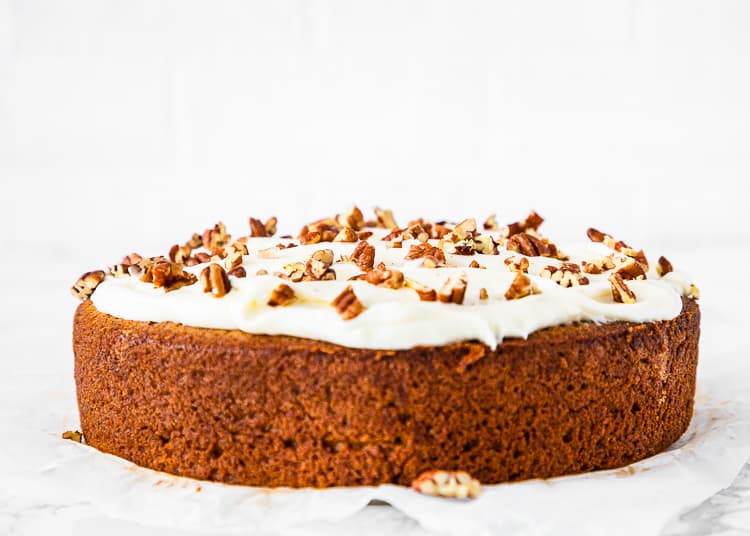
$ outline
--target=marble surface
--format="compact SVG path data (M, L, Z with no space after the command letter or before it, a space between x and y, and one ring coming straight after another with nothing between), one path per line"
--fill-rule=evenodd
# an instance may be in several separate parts
M72 395L72 353L70 349L70 324L75 303L67 288L78 274L99 260L70 246L51 246L55 270L32 278L26 266L6 264L2 266L4 306L0 320L1 350L0 371L0 424L5 432L3 441L25 441L5 424L21 416L32 427L61 400L69 400ZM3 469L34 460L35 445L23 443L24 460L0 460L0 535L74 534L81 535L98 534L185 535L195 533L175 528L150 526L139 522L136 512L127 521L107 516L94 502L74 500L72 495L59 490L10 488L4 484ZM680 250L673 256L691 267L701 288L703 319L699 379L713 380L729 373L741 389L750 375L750 361L742 339L745 317L743 308L749 295L741 287L741 273L715 275L700 259L721 254L724 249L720 243L697 248L672 244L671 248ZM656 528L653 533L666 536L691 535L731 535L750 534L750 465L748 463L729 487L675 517L664 527ZM353 516L336 523L315 523L294 527L288 534L373 534L394 533L410 535L432 534L406 515L386 505L369 505ZM16 244L15 249L32 256L33 249ZM627 526L627 519L617 519L612 522ZM581 517L585 517L585 505L581 505Z

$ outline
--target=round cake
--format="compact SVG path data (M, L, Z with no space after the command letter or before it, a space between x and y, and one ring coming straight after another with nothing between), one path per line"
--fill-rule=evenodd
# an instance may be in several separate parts
M275 237L276 220L250 219L250 234L233 240L221 223L171 248L168 256L147 258L133 253L106 270L85 273L72 288L81 300L74 319L75 375L82 430L88 445L150 468L189 477L256 486L316 487L412 483L422 472L439 469L466 471L485 484L562 475L626 465L664 450L686 430L692 416L699 332L697 289L663 257L651 264L643 252L592 228L585 243L560 248L538 231L543 219L533 212L524 220L499 227L491 216L481 229L472 218L455 224L418 219L400 227L389 211L375 210L376 218L367 221L356 206L346 213L307 224L296 237Z

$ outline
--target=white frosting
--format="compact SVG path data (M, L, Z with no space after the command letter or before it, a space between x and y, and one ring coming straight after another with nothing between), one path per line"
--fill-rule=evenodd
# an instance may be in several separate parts
M424 268L419 260L403 260L414 240L403 241L403 248L389 248L387 243L376 238L385 234L381 228L367 241L376 248L375 264L382 262L403 272L406 278L439 290L450 274L462 270L469 280L463 305L421 301L415 291L407 287L396 290L375 286L364 281L348 281L349 277L362 273L352 262L335 262L336 281L293 282L271 275L253 275L263 268L270 274L280 272L287 263L307 260L313 252L322 249L333 249L335 259L351 254L355 243L327 243L270 250L275 258L266 258L268 250L280 242L292 242L275 238L250 238L247 243L249 254L242 259L247 278L230 277L233 289L221 299L204 292L200 283L167 292L135 277L106 277L90 298L98 310L123 319L146 321L171 321L197 327L235 329L257 334L288 335L327 341L354 348L406 349L419 345L440 345L475 339L494 347L506 337L524 337L541 328L579 321L607 322L620 320L642 322L673 319L681 312L681 296L690 292L690 281L683 273L673 272L660 279L652 267L647 279L626 282L637 298L635 305L613 302L608 274L588 275L590 285L565 288L537 274L547 265L559 265L560 261L544 257L530 257L529 276L542 293L507 301L504 295L515 275L504 263L504 259L518 254L500 248L499 255L446 255L447 267ZM330 302L349 285L366 308L362 314L350 320L342 319ZM585 243L562 249L574 263L603 257L613 252L601 243ZM271 292L282 282L293 288L297 299L291 305L274 307L266 305ZM467 267L474 259L487 269ZM488 299L479 300L480 288L486 288ZM204 265L186 268L197 275Z

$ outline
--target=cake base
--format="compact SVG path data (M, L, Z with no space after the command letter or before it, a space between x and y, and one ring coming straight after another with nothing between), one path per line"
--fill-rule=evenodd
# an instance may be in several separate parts
M494 350L478 342L390 351L349 348L326 342L285 336L255 335L236 330L203 329L166 322L154 323L124 320L99 312L89 300L81 303L74 318L75 375L82 430L89 445L149 468L194 478L257 486L323 487L392 483L408 485L420 472L431 469L463 469L485 484L562 475L626 465L664 450L684 433L692 416L698 349L700 312L695 300L683 298L683 311L674 320L639 324L620 322L604 324L582 323L543 329L524 339L507 339Z

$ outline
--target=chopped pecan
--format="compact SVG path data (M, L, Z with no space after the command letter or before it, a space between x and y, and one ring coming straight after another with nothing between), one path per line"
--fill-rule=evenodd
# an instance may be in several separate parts
M167 292L191 285L197 281L196 276L191 273L184 271L183 265L171 262L167 260L150 263L145 269L140 281L152 283L155 288L164 288Z
M616 267L616 263L612 255L609 255L600 259L594 259L589 262L585 261L582 262L582 266L583 272L590 274L598 274L612 269Z
M226 273L230 276L233 276L238 278L242 278L246 277L247 274L245 268L241 266L236 266L238 267L233 268Z
M359 300L353 290L352 286L349 285L334 299L331 305L335 307L342 319L347 320L353 319L362 313L365 309L364 305Z
M518 252L527 256L541 256L545 249L543 242L538 238L524 232L520 232L512 235L508 241L507 246L507 250Z
M486 267L477 262L475 258L469 265L469 268L475 268L482 269L486 269Z
M498 226L496 216L497 215L493 213L484 221L483 226L484 229L490 231L496 231L498 230Z
M368 283L379 286L395 289L401 288L404 284L404 275L400 270L386 268L385 264L381 262L376 268L366 273L364 278Z
M237 240L228 247L228 253L237 252L241 253L243 255L248 255L248 249L246 243L239 240Z
M209 250L219 247L221 247L228 243L231 237L226 231L226 227L222 222L218 222L213 228L205 230L202 236L202 242L204 247Z
M300 243L303 245L315 244L322 241L322 236L320 232L316 231L310 231L303 227L303 230L299 236Z
M508 267L510 271L515 272L519 272L528 273L529 262L526 257L518 256L513 256L505 259L504 264Z
M129 275L129 266L121 263L119 264L112 265L108 267L108 272L112 275L116 277L120 277Z
M336 280L336 273L330 267L333 262L333 253L331 249L317 250L305 264L305 269L302 281L313 281Z
M571 263L562 263L561 267L549 266L546 267L538 274L542 277L551 279L564 288L575 286L588 285L590 280L581 273L581 269L577 264Z
M404 240L412 239L417 240L424 243L430 238L430 236L426 229L419 223L414 223L409 226L404 232L402 236Z
M210 292L215 298L220 298L227 294L231 289L231 283L226 272L222 266L218 264L213 263L204 268L200 273L200 279L204 292Z
M83 439L83 434L79 431L75 430L77 431L66 431L62 433L62 438L65 439L81 443Z
M208 262L210 262L210 255L204 252L197 252L194 257L198 262L200 264Z
M455 226L451 234L451 241L458 242L462 240L473 239L477 229L476 220L472 218L464 220Z
M261 220L251 217L250 216L249 223L252 237L268 237L272 236L276 233L277 221L277 217L270 217L264 224Z
M398 238L401 238L406 229L394 228L389 233L381 238L382 241L390 241L394 240Z
M474 242L474 249L477 253L491 255L497 255L498 253L497 243L490 235L486 234L475 235L473 240Z
M484 300L488 299L488 293L486 289L487 288L482 287L479 291L479 296L480 300Z
M586 233L589 239L593 242L604 242L606 237L610 236L594 228L588 228Z
M265 269L260 269L256 271L255 275L258 276L268 275L269 272Z
M538 292L532 283L529 277L520 272L518 272L508 289L503 296L508 300L511 300L523 298L532 294Z
M175 263L182 264L191 256L192 250L189 246L179 246L178 244L174 244L170 249L169 253L169 257L170 261Z
M615 272L609 276L608 280L611 284L611 291L614 301L621 303L630 304L636 303L636 296L629 287L628 287L623 278L619 273Z
M121 263L126 265L129 266L134 265L143 260L143 257L137 253L134 252L129 255L125 256L121 262Z
M409 288L413 289L418 295L421 301L437 301L437 293L435 289L429 287L416 282L412 280L407 279L404 284Z
M438 245L445 253L461 255L475 255L475 244L473 239L469 238L455 242L449 240L441 239Z
M105 278L105 272L101 270L87 272L81 275L71 288L73 295L83 301L90 297L96 288Z
M364 220L362 212L357 206L353 206L346 214L337 216L336 220L341 227L348 227L354 231L360 230L364 225Z
M295 300L295 294L293 289L288 285L281 283L272 292L267 303L270 307L283 306L287 305Z
M396 240L389 242L387 245L388 248L395 248L399 249L402 248L403 244L403 242L399 240Z
M351 259L362 271L368 271L372 269L374 265L375 253L375 248L366 241L360 241L352 252Z
M502 233L504 238L509 238L520 233L525 233L528 231L536 232L544 220L540 215L533 211L526 217L525 221L511 223L506 226Z
M373 231L360 231L357 235L358 240L365 240L369 238L373 235Z
M438 293L437 297L440 302L446 303L463 304L468 281L465 273L461 272L455 272L447 278L443 286Z
M231 271L233 269L238 267L242 264L243 260L243 254L239 251L234 251L227 255L224 261L224 264L227 271Z
M374 210L376 215L379 226L389 229L393 229L398 227L391 210L376 208Z
M616 269L616 273L620 274L624 280L646 279L646 273L642 265L634 259L628 259Z
M344 227L339 232L334 238L333 242L355 242L358 240L356 232L350 227Z
M191 248L191 250L199 248L203 245L202 236L197 233L193 233L190 239L185 243L185 247Z
M433 268L444 265L446 261L444 252L439 248L431 245L427 243L411 245L405 258L406 260L423 259L423 265L426 267Z
M658 263L656 267L657 274L662 277L669 273L673 271L673 265L663 256L659 256Z
M301 282L304 276L306 268L306 264L301 262L295 262L284 265L281 273L276 274L276 275L294 282Z
M481 486L479 481L471 477L470 474L464 471L453 471L431 470L421 473L411 484L412 489L429 496L460 499L475 498L481 493Z

